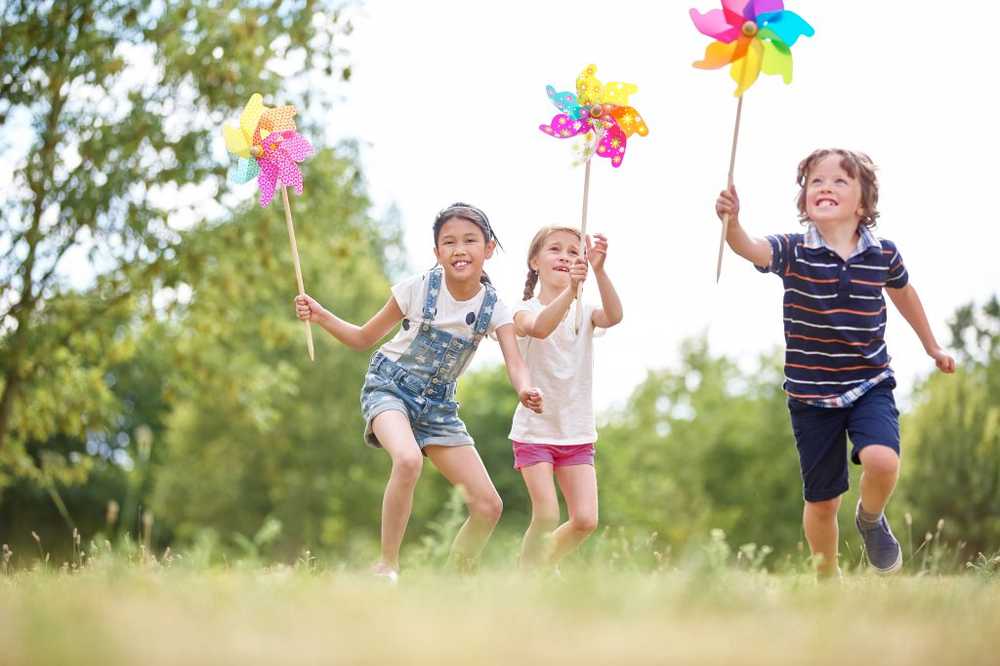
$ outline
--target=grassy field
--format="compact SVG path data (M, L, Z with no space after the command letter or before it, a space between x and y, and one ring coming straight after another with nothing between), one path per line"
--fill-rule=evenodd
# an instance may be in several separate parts
M0 574L0 664L401 664L661 664L665 663L746 664L967 664L1000 662L1000 578L993 567L952 576L906 575L886 579L852 573L839 582L819 584L807 574L773 574L730 566L670 568L635 573L592 566L564 571L561 577L525 577L505 567L459 577L429 569L407 572L395 588L358 570L325 568L308 561L292 567L238 565L222 568L106 557L74 570L38 568Z

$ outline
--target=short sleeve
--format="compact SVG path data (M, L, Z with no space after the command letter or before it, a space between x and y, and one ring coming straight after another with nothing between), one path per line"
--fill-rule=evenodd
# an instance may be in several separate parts
M411 317L413 307L419 308L419 301L426 275L417 275L406 279L391 287L391 292L399 308L406 317Z
M770 244L772 252L770 266L764 267L755 265L755 268L762 273L773 273L779 275L783 275L787 268L789 262L790 248L791 244L789 235L769 235L765 238Z
M498 297L495 303L490 323L487 331L488 335L494 333L497 328L504 325L513 323L513 313L510 307ZM519 307L518 309L528 309Z
M886 240L882 240L883 253L888 257L888 272L885 286L888 288L899 289L905 287L908 283L908 272L900 254L894 243Z

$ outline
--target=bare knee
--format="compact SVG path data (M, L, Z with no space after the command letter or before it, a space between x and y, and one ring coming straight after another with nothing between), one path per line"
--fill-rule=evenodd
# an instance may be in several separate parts
M503 504L499 495L494 494L491 496L472 498L469 503L469 507L470 513L478 519L491 524L496 524L499 520L502 514L503 508Z
M837 497L831 499L812 502L806 501L806 511L815 519L826 521L835 520L841 503L841 498Z
M860 456L864 473L879 476L895 477L898 473L899 467L899 458L895 451L887 446L876 445L863 448Z
M393 459L392 470L392 476L403 482L415 484L419 478L421 473L423 462L422 455L418 452L413 452L400 455Z
M558 524L560 516L558 511L558 507L553 508L543 508L533 507L531 521L531 526L536 529L542 530L546 532L550 532L554 530Z
M579 534L588 535L595 531L598 525L598 517L596 513L581 513L570 517L570 527Z

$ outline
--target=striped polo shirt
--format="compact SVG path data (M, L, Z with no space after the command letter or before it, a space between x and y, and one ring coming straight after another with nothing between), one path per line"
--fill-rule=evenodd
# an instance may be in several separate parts
M783 314L786 345L784 389L789 397L821 407L843 407L851 404L872 387L892 375L884 334L887 320L883 287L902 288L908 283L908 273L893 242L878 239L863 225L859 225L859 243L847 261L829 248L814 225L809 225L805 233L768 236L772 251L771 266L757 269L762 272L772 272L781 277L784 285Z

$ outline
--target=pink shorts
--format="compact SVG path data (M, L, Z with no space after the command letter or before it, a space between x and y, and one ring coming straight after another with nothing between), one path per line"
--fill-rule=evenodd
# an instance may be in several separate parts
M514 457L514 468L518 470L542 462L551 464L554 468L567 466L588 464L594 466L595 458L595 448L593 443L577 445L554 445L525 443L512 441Z

